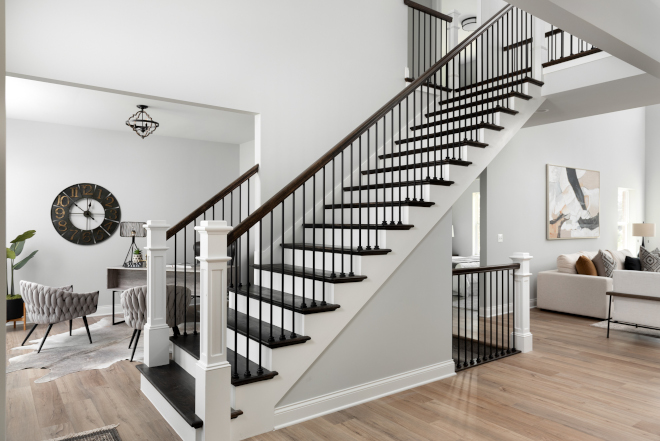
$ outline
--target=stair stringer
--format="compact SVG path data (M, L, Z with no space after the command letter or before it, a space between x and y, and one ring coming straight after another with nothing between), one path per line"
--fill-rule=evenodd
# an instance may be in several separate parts
M362 282L335 285L335 302L342 306L331 313L305 316L305 332L313 338L304 344L285 347L273 351L272 362L279 375L271 380L234 388L234 405L244 411L243 415L231 422L231 441L241 440L301 421L278 411L277 404L372 297L455 203L465 190L500 152L544 101L539 87L530 87L530 94L533 98L528 101L521 101L518 115L502 115L502 125L506 128L500 132L486 131L485 141L489 146L483 149L470 149L471 166L452 168L452 180L456 183L449 187L430 185L428 199L436 204L430 207L410 207L410 218L415 227L405 231L386 231L388 247L393 251L386 255L362 257L362 271L368 278ZM312 415L303 419L320 416Z

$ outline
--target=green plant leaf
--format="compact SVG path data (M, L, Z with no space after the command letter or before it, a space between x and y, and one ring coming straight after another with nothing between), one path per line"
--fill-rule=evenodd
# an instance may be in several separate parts
M29 230L18 236L12 241L9 243L16 243L27 240L28 239L32 237L36 234L36 230Z
M12 248L15 252L16 256L18 256L22 253L25 243L25 241L22 241L14 244L12 244Z
M39 251L37 250L35 251L32 252L32 253L22 260L14 265L13 268L15 270L20 270L28 261L34 257L34 255Z
M16 255L14 251L9 248L7 248L7 258L12 260L16 258Z

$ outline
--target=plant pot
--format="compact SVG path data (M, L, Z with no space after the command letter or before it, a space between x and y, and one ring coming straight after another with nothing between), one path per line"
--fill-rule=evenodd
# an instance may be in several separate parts
M23 317L23 306L24 302L22 298L16 298L18 299L7 300L7 320L11 320L18 319Z
M138 264L142 261L142 257L141 253L137 254L133 254L132 258L132 262L136 264Z

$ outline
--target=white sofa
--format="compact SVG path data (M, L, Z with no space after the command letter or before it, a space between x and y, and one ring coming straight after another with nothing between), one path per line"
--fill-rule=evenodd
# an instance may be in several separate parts
M613 272L613 289L611 315L613 321L653 328L660 328L660 301L652 299L660 299L660 273L618 270ZM650 297L651 299L621 297L616 293Z
M575 269L575 263L581 254L593 259L598 251L584 251L579 253L558 256L558 269L539 272L537 278L537 308L603 319L607 319L609 297L606 293L613 290L613 278L579 275ZM617 268L622 271L626 255L632 255L628 252L618 251L615 256Z

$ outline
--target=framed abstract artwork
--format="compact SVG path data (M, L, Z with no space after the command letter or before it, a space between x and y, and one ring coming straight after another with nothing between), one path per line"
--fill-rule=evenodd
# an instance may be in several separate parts
M552 165L548 164L546 169L547 173L547 240L598 238L600 234L600 172L596 171Z

